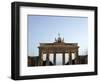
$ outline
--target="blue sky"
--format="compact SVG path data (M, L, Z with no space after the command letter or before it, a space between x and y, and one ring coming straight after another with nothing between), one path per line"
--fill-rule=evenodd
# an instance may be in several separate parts
M88 18L86 17L77 17L61 16L49 16L29 15L28 18L28 44L27 42L28 50L28 55L31 56L38 56L38 49L39 43L50 43L54 42L55 38L56 38L58 37L58 33L60 33L60 35L63 39L64 36L64 42L72 43L73 42L78 43L79 47L80 45L79 52L81 55L83 51L88 48Z

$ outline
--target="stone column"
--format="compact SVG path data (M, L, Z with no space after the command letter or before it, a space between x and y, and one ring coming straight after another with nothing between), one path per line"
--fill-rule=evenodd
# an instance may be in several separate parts
M56 52L54 52L54 56L53 61L54 61L54 65L56 65Z
M43 55L40 49L39 51L39 59L38 66L42 66L43 62Z
M69 64L72 64L72 54L70 50L69 55Z
M63 58L62 56L63 65L65 65L65 53L63 51Z
M75 55L75 64L78 64L78 50L76 50Z
M47 53L46 56L46 64L48 67L49 63L49 53Z

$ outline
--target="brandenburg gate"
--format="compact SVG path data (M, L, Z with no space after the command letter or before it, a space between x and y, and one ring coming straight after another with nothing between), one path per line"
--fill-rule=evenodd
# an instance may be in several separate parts
M55 37L55 42L53 43L40 43L40 46L38 47L39 49L39 66L42 66L43 64L43 55L46 54L46 65L49 66L50 56L51 53L53 53L53 64L56 65L56 57L57 53L62 53L62 62L64 66L65 64L65 53L68 53L69 57L68 61L70 65L71 63L72 65L72 53L74 53L75 57L75 64L77 64L78 56L78 47L79 49L78 43L65 43L64 41L64 37L62 40L59 34L59 37L56 39Z

